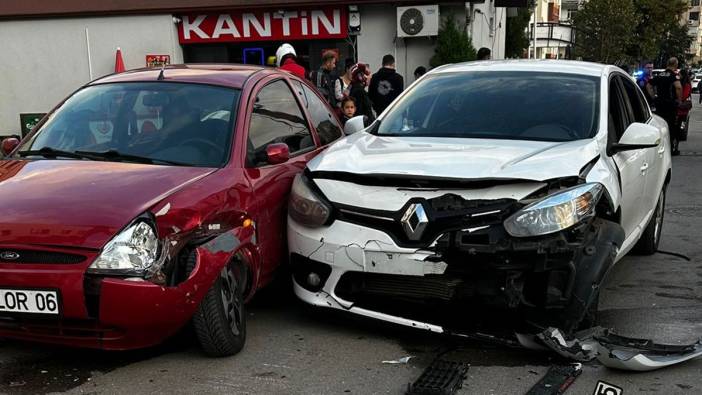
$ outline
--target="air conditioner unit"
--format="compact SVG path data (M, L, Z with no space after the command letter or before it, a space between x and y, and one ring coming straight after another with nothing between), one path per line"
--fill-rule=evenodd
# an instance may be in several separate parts
M421 6L397 7L397 37L409 37L432 36L438 35L439 25L439 5L425 5Z

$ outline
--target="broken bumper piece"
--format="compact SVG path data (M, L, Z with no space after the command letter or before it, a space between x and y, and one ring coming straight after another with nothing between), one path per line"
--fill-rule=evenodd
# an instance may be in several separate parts
M569 339L563 335L559 329L549 328L537 336L546 346L562 356L582 362L589 361L596 359L604 366L615 369L635 371L650 371L684 362L694 358L702 356L702 339L690 345L671 345L657 344L650 340L624 337L615 334L610 330L597 327L577 334Z

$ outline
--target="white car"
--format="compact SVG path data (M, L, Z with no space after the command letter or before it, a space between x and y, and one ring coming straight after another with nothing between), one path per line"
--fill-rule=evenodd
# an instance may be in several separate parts
M665 120L652 114L640 89L617 67L590 63L563 61L498 61L448 65L431 71L405 91L370 127L364 129L362 117L352 118L346 125L347 136L314 159L294 182L289 205L288 237L296 296L308 303L437 332L453 331L483 308L501 308L543 326L556 326L569 332L593 322L601 283L613 264L634 248L645 255L655 253L660 239L667 185L671 176L670 144Z
M692 91L697 93L698 89L699 82L702 81L702 74L694 74L694 77L692 81Z

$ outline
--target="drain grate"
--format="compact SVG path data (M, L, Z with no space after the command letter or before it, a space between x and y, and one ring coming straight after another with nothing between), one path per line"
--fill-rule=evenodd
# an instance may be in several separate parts
M462 386L463 382L467 376L467 372L469 368L469 364L461 362L448 361L437 358L429 365L415 382L408 387L407 395L448 395L455 394Z
M668 208L666 211L673 215L687 217L694 217L698 218L702 217L702 206L692 205L687 206L680 206Z

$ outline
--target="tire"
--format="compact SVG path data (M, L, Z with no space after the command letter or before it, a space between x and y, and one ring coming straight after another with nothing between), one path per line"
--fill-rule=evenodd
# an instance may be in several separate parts
M641 255L653 255L658 249L661 236L665 210L665 203L666 191L665 185L659 195L659 196L655 211L648 224L634 248L634 252Z
M200 304L192 319L193 326L200 344L205 354L212 357L222 357L235 355L244 347L246 336L246 317L243 292L247 279L247 269L245 263L239 259L235 259L223 268L220 274ZM195 262L194 253L188 261L188 271L193 270Z

